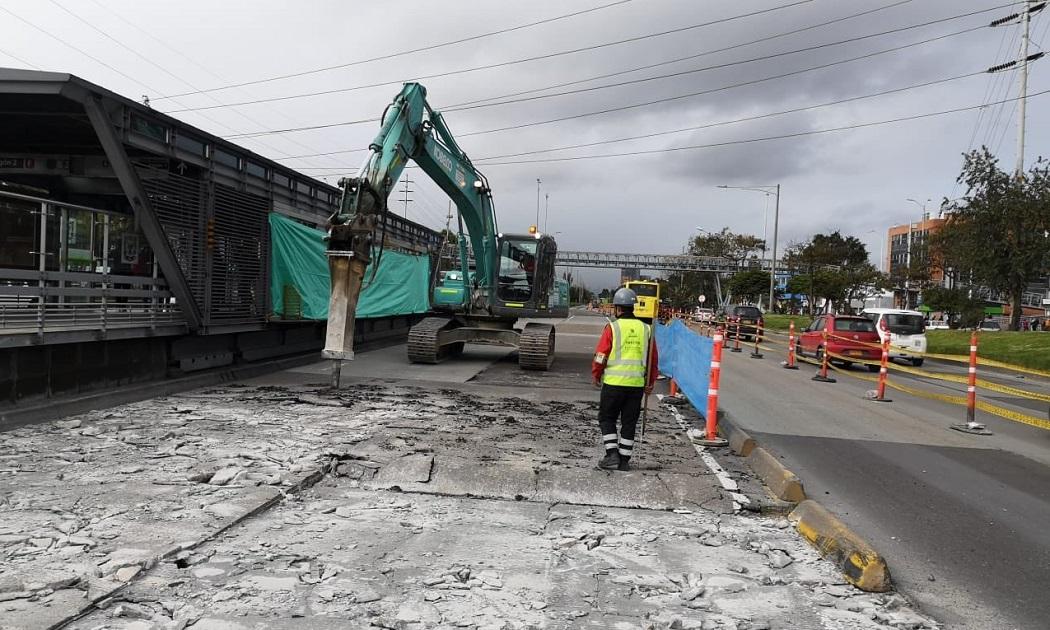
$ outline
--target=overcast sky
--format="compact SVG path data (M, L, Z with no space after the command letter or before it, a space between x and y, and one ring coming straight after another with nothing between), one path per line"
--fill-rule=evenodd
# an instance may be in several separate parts
M562 249L676 254L697 227L772 235L772 210L763 194L716 189L719 184L746 186L781 184L780 244L837 229L861 238L878 259L888 226L918 219L922 210L905 199L930 200L934 214L941 198L964 194L955 184L964 150L987 143L1009 169L1016 161L1016 104L844 131L738 144L744 140L817 131L985 104L1017 96L1017 72L983 74L784 115L764 116L980 72L1017 55L1021 30L1015 25L985 28L822 69L800 71L981 26L1019 9L1023 3L989 0L643 0L533 0L356 2L343 0L183 0L176 2L129 0L1 0L0 9L0 65L70 72L137 100L148 94L153 106L220 136L376 118L405 80L653 35L631 42L490 69L422 79L435 109L527 91L529 97L633 81L622 86L445 113L460 144L492 182L502 231L525 231L536 215L538 177L542 195L549 195L549 226ZM335 183L340 172L355 172L378 128L372 122L235 140L257 152ZM605 6L595 11L462 43L249 86L169 98L163 97L353 63ZM435 228L443 227L447 198L417 169L407 216ZM1027 164L1046 151L1050 130L1048 95L1029 100ZM484 158L691 128L758 116L762 118L623 142L492 160ZM476 132L617 108L719 88L717 92L514 130L467 135ZM994 11L790 55L783 53L999 7ZM312 97L191 111L183 110L375 84L381 86ZM1050 89L1050 58L1032 65L1029 94ZM1032 23L1032 53L1046 46L1050 15L1037 14ZM501 162L639 152L628 156L513 164ZM654 34L765 10L761 14L661 35ZM780 37L772 37L878 8L869 14ZM608 272L588 274L595 288L615 282ZM738 87L727 87L787 73L797 74ZM306 158L287 157L350 150L356 152ZM666 149L718 143L723 146L671 151Z

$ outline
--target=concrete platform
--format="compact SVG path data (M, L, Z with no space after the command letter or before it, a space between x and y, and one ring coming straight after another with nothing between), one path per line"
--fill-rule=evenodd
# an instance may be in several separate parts
M584 380L596 333L567 338L554 370L530 380L510 378L510 355L484 351L459 365L410 367L399 349L359 355L345 388L329 390L323 364L97 411L4 433L0 464L0 628L48 628L67 621L72 628L324 628L371 625L390 628L645 627L787 627L888 628L892 617L908 611L895 599L876 599L840 585L840 577L779 519L732 514L732 505L672 418L654 407L630 473L598 471L597 392Z

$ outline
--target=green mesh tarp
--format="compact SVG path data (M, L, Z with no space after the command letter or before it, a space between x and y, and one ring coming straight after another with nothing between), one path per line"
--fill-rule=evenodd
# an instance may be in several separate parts
M269 218L271 241L271 312L282 319L301 319L326 320L328 315L330 279L322 231L305 226L276 213L270 213ZM383 252L377 273L372 277L373 266L369 266L364 279L366 285L361 295L357 311L358 318L424 313L429 310L429 258L387 250ZM373 256L373 265L378 257L377 251Z

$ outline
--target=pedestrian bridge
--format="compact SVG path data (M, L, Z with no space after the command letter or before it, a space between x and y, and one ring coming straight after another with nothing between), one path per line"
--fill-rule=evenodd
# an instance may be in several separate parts
M737 261L721 257L682 255L646 254L569 251L558 251L556 262L558 266L575 267L616 268L633 268L663 271L732 273L744 270L757 269L769 271L770 260L749 259Z

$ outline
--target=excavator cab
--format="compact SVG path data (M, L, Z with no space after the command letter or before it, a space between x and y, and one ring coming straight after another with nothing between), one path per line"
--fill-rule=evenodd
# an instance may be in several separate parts
M532 317L546 317L560 302L560 296L555 285L555 261L557 253L556 241L551 236L539 233L522 235L499 235L497 240L499 260L495 299L492 304L492 314L499 316Z

